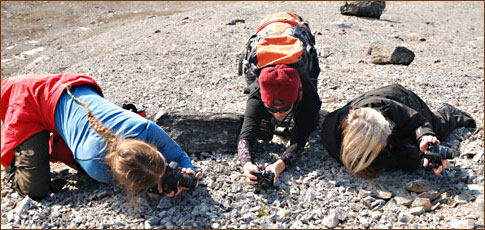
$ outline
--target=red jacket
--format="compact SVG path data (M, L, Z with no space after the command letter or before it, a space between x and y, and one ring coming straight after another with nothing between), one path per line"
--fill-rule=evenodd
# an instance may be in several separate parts
M88 76L69 74L58 74L42 75L33 74L3 79L1 87L1 119L2 123L1 136L1 166L9 167L14 157L13 149L33 135L41 131L46 130L54 133L54 139L59 139L50 147L51 161L60 161L71 165L75 164L72 153L59 135L56 128L54 115L56 106L59 99L65 88L70 85L72 86L88 84L93 85L102 95L102 91L95 80Z

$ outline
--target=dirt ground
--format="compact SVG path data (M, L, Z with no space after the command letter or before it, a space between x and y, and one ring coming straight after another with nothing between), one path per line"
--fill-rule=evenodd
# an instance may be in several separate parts
M203 7L211 7L213 3L205 2L165 1L161 7L161 2L147 1L118 1L114 2L78 1L33 1L27 2L1 1L1 31L2 67L1 72L2 78L16 72L26 64L33 61L32 54L40 50L31 48L32 46L41 47L48 46L60 49L88 38L127 21L131 22L157 16L166 16ZM87 30L87 27L91 28L80 36L74 31L81 30ZM138 11L132 11L134 7Z
M142 20L155 16L166 16L201 7L207 6L206 2L165 1L163 9L158 2L148 1L138 2L126 1L108 2L62 1L37 1L21 2L1 1L1 57L2 61L1 70L2 78L16 72L28 63L35 59L26 53L31 49L34 53L36 49L32 49L32 44L39 47L48 46L53 46L59 49L89 38L117 24L121 24L126 21ZM93 28L89 33L84 33L80 36L75 31L87 27ZM62 163L52 163L51 168L66 168ZM134 6L138 11L132 12Z
M149 117L162 111L177 112L192 111L216 113L221 112L244 113L247 97L242 92L247 83L236 74L237 62L241 49L262 18L270 12L294 10L310 22L316 37L321 71L317 86L323 110L333 111L362 93L380 86L398 83L415 92L434 110L444 101L470 113L477 120L478 130L472 133L460 131L443 144L463 153L443 175L435 175L428 170L412 172L393 171L373 180L363 180L353 177L323 149L318 131L311 135L304 157L277 180L278 192L262 192L246 184L237 154L207 153L190 155L195 167L203 172L200 189L182 194L174 199L155 199L155 204L145 203L136 215L131 210L122 191L115 186L92 183L72 170L63 173L63 163L51 167L59 176L71 178L65 188L53 198L40 202L22 203L23 198L7 186L6 171L2 169L2 228L66 228L70 229L107 228L192 228L292 229L325 228L361 228L448 229L483 228L483 79L483 2L386 2L386 9L380 20L340 15L339 8L344 2L316 1L306 2L84 2L1 2L1 24L2 78L25 73L81 73L92 77L100 84L106 98L116 104L133 103L146 111ZM372 42L405 46L417 55L411 65L374 65L368 61L368 48ZM405 184L422 178L439 192L440 197L433 200L433 210L412 215L407 197L415 199L419 194L406 191ZM255 154L256 163L262 165L274 160L281 152L277 148ZM392 198L373 197L381 191L392 193ZM25 206L27 215L18 215ZM276 147L285 144L276 139ZM259 215L260 211L267 212L266 216Z

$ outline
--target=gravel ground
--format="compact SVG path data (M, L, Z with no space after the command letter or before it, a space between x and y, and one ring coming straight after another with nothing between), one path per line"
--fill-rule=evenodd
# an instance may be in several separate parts
M28 73L47 73L70 72L91 75L104 90L106 98L117 104L134 103L145 110L151 119L158 111L244 112L246 97L242 92L246 82L236 74L239 52L262 18L270 13L293 10L307 20L315 34L322 72L319 77L318 88L323 110L332 111L363 92L392 83L399 83L417 93L435 110L444 101L470 113L477 120L478 129L473 132L462 128L455 131L442 144L460 152L461 156L454 159L449 169L438 176L428 170L388 172L376 179L366 180L352 176L327 153L319 142L318 128L311 136L306 152L298 164L283 173L273 189L264 190L245 184L236 154L210 153L191 154L194 166L203 172L200 188L172 199L153 195L140 198L137 210L127 200L126 194L116 187L96 183L59 164L53 164L54 176L68 178L68 184L63 191L48 199L37 201L20 197L7 186L5 171L2 167L1 212L1 228L293 228L484 228L484 173L483 169L484 137L484 2L396 2L388 2L381 19L360 18L340 15L339 8L344 2L34 2L2 2L2 62L2 78ZM371 64L366 50L375 42L395 46L402 45L413 51L416 57L409 66ZM284 148L286 141L275 137L272 143L259 144L260 153L255 155L258 164L274 161Z

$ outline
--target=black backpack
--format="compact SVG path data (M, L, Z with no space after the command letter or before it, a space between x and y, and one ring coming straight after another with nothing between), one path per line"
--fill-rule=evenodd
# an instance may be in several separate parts
M297 69L299 73L308 72L310 79L316 88L318 75L320 71L317 54L315 47L315 38L310 29L309 23L296 14L285 12L280 12L268 16L263 20L258 29L248 40L245 47L240 56L238 66L238 76L245 75L248 86L256 80L262 68L273 65L280 64L285 64L293 68Z

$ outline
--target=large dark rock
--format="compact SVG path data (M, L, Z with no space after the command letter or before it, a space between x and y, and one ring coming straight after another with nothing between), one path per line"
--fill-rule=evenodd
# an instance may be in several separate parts
M399 46L397 47L396 47L391 55L391 63L393 64L408 65L414 60L415 56L415 55L412 51L405 47Z
M232 113L210 113L188 112L168 112L160 111L153 119L176 143L180 145L183 150L188 153L212 152L225 153L233 153L237 152L237 141L242 125L244 114ZM329 112L321 109L319 127L323 121L323 117Z
M415 59L415 55L412 51L405 47L399 46L394 47L389 45L384 45L377 43L370 47L367 54L371 55L370 62L374 64L388 64L409 65Z
M340 7L341 14L362 17L380 18L381 15L385 8L385 1L354 1L348 2L346 1L344 5Z
M210 152L231 153L237 152L237 140L241 127L244 116L243 114L229 113L165 113L161 112L155 116L155 122L164 129L171 138L180 145L183 150L188 153Z

